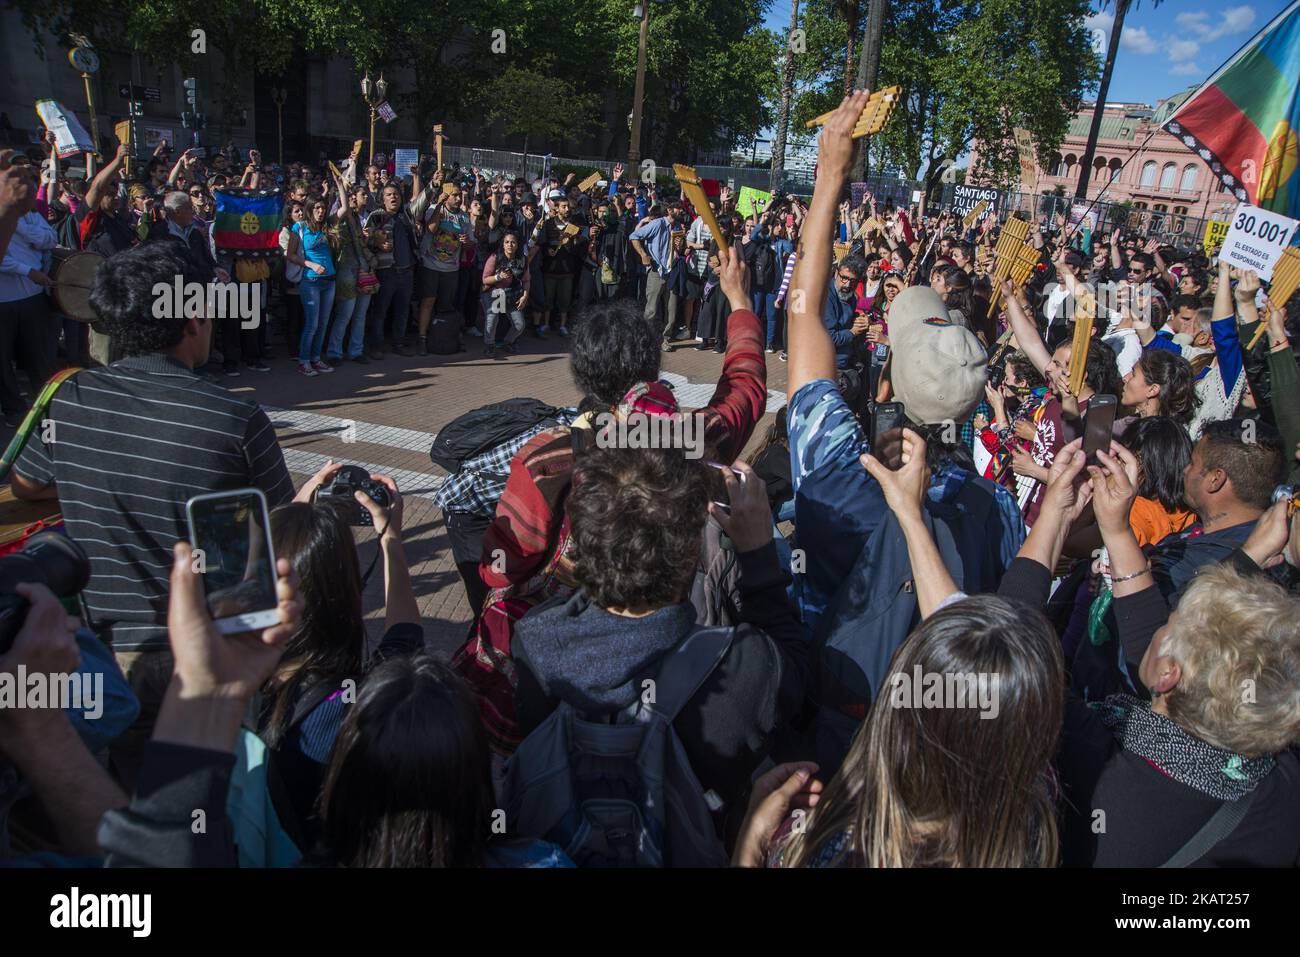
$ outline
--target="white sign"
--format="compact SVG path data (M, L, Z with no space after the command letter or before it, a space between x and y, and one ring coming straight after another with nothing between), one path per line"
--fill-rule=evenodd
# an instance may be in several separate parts
M1271 279L1274 267L1289 244L1299 223L1295 220L1242 202L1234 213L1219 256L1226 257L1233 267L1255 270L1263 281Z
M175 142L174 134L171 129L147 126L144 126L144 147L151 152L157 145L161 141L166 142L170 148Z
M920 203L922 196L922 190L913 190L911 202L914 203Z
M46 128L55 134L58 153L60 160L76 156L82 153L94 153L95 149L90 136L81 125L74 113L68 111L58 102L48 99L36 100L35 109Z
M1095 231L1097 226L1097 212L1096 207L1085 203L1077 203L1072 205L1068 220L1071 230L1079 228L1086 221L1090 231Z
M395 175L399 177L405 177L410 176L410 167L419 165L419 149L397 148L394 155Z

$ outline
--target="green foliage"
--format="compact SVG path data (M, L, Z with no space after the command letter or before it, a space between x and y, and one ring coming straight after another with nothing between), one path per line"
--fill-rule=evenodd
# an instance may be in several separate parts
M870 143L874 165L896 167L914 179L937 158L962 156L976 141L980 144L982 169L996 181L1014 180L1019 166L1012 131L1019 126L1031 132L1042 161L1059 145L1085 93L1094 88L1099 65L1082 22L1089 11L1089 0L983 0L979 4L950 0L894 0L887 8L878 85L902 84L906 98L885 129ZM808 36L808 53L801 58L799 95L794 113L796 125L837 105L842 93L844 53L848 27L841 17L842 6L830 0L811 0L800 18ZM865 3L856 33L860 37L865 24Z

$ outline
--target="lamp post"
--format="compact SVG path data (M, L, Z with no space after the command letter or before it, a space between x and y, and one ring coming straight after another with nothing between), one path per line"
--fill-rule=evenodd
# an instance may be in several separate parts
M283 106L287 100L287 90L282 87L273 87L271 93L272 99L277 108L278 149L278 164L282 169L284 165L283 158L283 139L282 110Z
M645 80L649 6L649 0L638 0L632 15L640 20L636 75L628 157L628 169L634 176L638 176L641 157L640 148L640 140L642 120L642 108Z
M378 114L377 107L385 101L388 85L381 74L377 81L372 82L367 71L361 83L363 96L370 108L370 125L368 162L373 162L375 142L375 125Z
M78 43L68 54L69 61L74 68L80 71L84 82L89 113L91 138L94 152L86 156L87 183L94 177L95 161L100 151L97 116L91 80L91 76L98 71L100 63L96 52L86 43Z

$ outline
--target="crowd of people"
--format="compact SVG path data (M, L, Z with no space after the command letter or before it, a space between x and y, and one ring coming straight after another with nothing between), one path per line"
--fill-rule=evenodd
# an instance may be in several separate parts
M139 184L120 179L121 155L78 195L55 176L41 186L10 157L0 177L4 374L21 402L15 362L35 391L57 361L54 334L30 353L13 350L47 314L39 257L70 216L81 245L105 251L90 299L113 356L64 382L13 466L10 489L20 500L58 499L66 533L91 559L78 616L41 585L17 586L28 609L0 671L100 675L107 703L95 721L76 708L0 708L0 862L195 866L780 867L1294 866L1300 862L1300 381L1296 300L1274 302L1257 276L1203 250L1175 251L1115 225L1086 231L1055 220L1028 224L1036 266L1027 282L1013 283L995 251L1007 220L843 200L864 93L851 93L822 128L813 197L782 196L746 217L724 187L704 217L685 199L614 176L588 189L467 170L291 167L286 174L280 293L287 344L304 377L387 356L453 351L473 335L491 356L509 354L522 334L565 336L579 403L557 410L511 395L440 432L434 458L451 472L436 501L475 616L450 662L427 652L403 539L402 490L379 474L389 505L358 491L383 562L383 640L366 641L363 574L347 510L317 494L339 473L332 462L296 490L265 412L217 380L265 364L266 330L221 329L202 315L162 319L150 307L153 284L229 273L202 222L213 190L274 175L255 154L241 173L224 157L150 162ZM278 568L278 624L259 632L223 636L209 614L185 528L184 502L201 493L250 487L266 495ZM685 409L661 376L662 356L690 342L723 355L717 387L704 409ZM621 424L696 420L704 451L620 444ZM788 402L762 433L770 356L786 362ZM67 362L85 346L62 326Z

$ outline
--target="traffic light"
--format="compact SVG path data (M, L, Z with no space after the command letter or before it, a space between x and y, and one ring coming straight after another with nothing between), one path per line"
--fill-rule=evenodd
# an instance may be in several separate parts
M190 77L183 80L183 85L186 95L186 99L192 112L196 112L198 103L197 86L197 81L195 77Z

